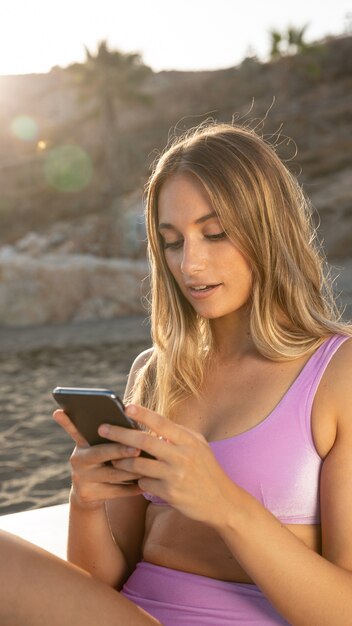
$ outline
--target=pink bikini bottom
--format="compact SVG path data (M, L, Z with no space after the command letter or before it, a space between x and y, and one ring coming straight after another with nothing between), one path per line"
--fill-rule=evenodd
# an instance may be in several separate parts
M122 589L123 595L155 617L165 626L290 626L287 622L278 614L256 585L220 581L212 578L197 575L154 565L147 562L140 562Z

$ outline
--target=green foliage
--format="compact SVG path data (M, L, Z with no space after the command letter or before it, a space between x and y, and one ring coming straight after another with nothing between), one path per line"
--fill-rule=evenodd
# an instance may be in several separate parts
M281 33L273 29L269 32L271 44L270 51L270 55L273 60L285 55L291 55L299 53L306 49L308 45L305 41L305 33L308 27L306 23L303 27L299 28L288 26L287 30Z
M281 52L282 34L277 31L273 30L270 31L271 44L270 55L272 59L277 58L281 56L282 52Z
M92 165L89 157L86 152L77 146L71 145L63 145L50 151L47 156L44 165L45 177L50 185L59 191L66 192L76 192L85 188L90 181L92 174Z

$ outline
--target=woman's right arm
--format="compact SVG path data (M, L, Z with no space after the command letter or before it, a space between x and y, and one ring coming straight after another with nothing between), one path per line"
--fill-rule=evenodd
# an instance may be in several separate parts
M135 565L132 555L138 553L144 536L144 524L147 502L140 494L140 490L137 485L123 485L118 483L137 476L133 474L123 475L112 466L107 466L104 462L132 455L124 452L124 447L119 444L113 451L108 443L103 445L82 449L77 446L71 458L72 470L72 485L70 497L70 509L67 554L68 560L89 572L95 577L115 588L120 588ZM114 534L113 534L108 511L111 507L115 512ZM99 454L103 454L105 461L99 458Z
M69 561L89 572L95 577L116 588L120 588L139 560L145 527L145 514L148 503L143 497L137 485L122 485L123 481L137 478L136 474L130 474L115 468L109 461L138 455L140 451L133 451L125 446L115 443L90 446L80 434L64 412L58 409L54 414L54 418L66 431L77 444L71 457L72 481L70 501L69 531L67 557ZM138 371L148 357L149 351L136 358L130 373L127 386L128 392Z

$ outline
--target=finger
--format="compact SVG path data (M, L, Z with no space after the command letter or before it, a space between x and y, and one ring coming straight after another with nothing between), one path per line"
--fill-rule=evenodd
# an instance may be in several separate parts
M71 421L67 414L61 409L54 410L53 416L54 420L69 434L74 441L78 447L89 447L89 444L85 438L81 434L76 427Z
M143 476L140 474L136 474L132 472L121 469L111 465L110 467L108 466L101 468L99 475L100 480L104 483L113 484L117 485L131 480L137 480Z
M165 471L165 466L157 460L151 459L147 459L143 457L139 457L135 459L130 458L128 459L121 459L115 463L115 467L120 469L119 471L129 472L131 476L140 478L144 477L162 479Z
M108 500L123 496L134 496L139 495L143 492L137 484L133 484L125 485L119 484L117 485L105 483L103 484L97 485L94 495L94 499L99 500Z
M186 443L189 439L192 432L180 425L175 423L161 415L155 412L138 405L130 404L125 409L126 414L134 420L141 423L159 436L173 443L178 444Z
M140 449L123 445L119 443L104 443L88 447L80 452L78 462L90 465L103 465L118 459L133 456L138 456L140 453Z
M114 441L118 441L128 446L136 447L139 451L143 450L155 457L166 460L170 453L172 447L164 438L160 438L144 431L135 429L130 429L108 424L104 424L99 427L98 431L100 435L105 437ZM138 456L138 454L131 454L128 456Z

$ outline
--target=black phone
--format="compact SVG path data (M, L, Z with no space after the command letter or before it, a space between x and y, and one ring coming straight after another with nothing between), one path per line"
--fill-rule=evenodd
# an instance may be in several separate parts
M132 420L125 414L122 400L112 391L107 389L93 388L57 387L51 392L55 400L68 416L89 444L93 445L112 442L98 434L98 429L101 424L106 423L120 426L126 428L140 428L137 423ZM155 458L146 452L141 451L141 456L151 458Z

